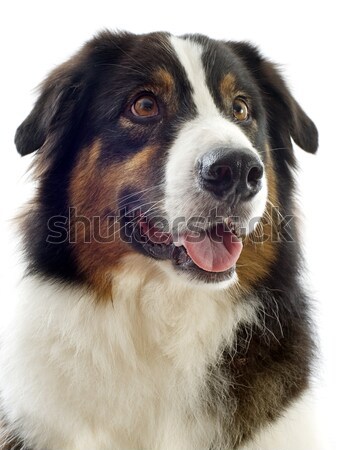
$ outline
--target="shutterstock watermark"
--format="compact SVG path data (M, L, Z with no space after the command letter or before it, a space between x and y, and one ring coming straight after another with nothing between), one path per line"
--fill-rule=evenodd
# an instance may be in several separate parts
M176 241L182 236L187 235L187 241L202 242L208 234L214 242L222 242L226 233L230 231L243 239L247 238L256 244L261 244L269 241L274 242L284 241L289 242L294 242L291 227L294 215L282 216L277 207L271 207L263 217L253 217L246 221L243 217L235 216L225 217L216 214L215 210L211 210L208 216L194 216L190 218L178 217L171 222L161 215L146 216L143 212L137 209L126 214L109 214L102 216L94 216L90 217L79 214L76 208L69 208L68 215L61 215L53 216L47 221L48 235L46 240L49 244L74 243L90 243L94 242L102 244L114 243L120 240L127 243L150 240L158 244L168 244Z

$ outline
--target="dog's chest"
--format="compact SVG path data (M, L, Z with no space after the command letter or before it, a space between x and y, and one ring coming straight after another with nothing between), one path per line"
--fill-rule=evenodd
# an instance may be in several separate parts
M4 367L2 384L5 410L10 417L19 421L30 438L39 445L54 449L83 449L168 448L168 441L176 448L206 448L215 433L214 425L205 412L207 366L215 362L222 347L232 343L238 322L253 320L253 307L235 306L231 298L222 291L203 292L167 285L163 275L152 279L136 277L131 269L116 285L113 302L98 304L88 293L49 285L28 279L22 292L26 296L19 302L15 315L16 325L5 336L6 341L2 355ZM6 404L6 392L11 398L11 404Z

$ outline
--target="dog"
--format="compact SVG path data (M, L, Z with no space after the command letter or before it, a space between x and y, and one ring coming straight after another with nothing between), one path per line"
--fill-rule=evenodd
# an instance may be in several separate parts
M316 353L310 313L310 301L301 282L302 260L294 200L296 160L291 139L303 150L314 154L318 146L318 130L292 96L277 68L250 43L217 41L201 35L174 36L164 32L143 35L104 31L86 43L76 55L53 71L42 84L39 97L31 113L16 131L15 144L21 156L35 152L32 170L37 184L35 196L19 219L26 270L14 299L14 314L1 338L0 398L3 448L41 450L190 450L231 449L313 450L312 432L303 427L305 399L310 395L310 384Z

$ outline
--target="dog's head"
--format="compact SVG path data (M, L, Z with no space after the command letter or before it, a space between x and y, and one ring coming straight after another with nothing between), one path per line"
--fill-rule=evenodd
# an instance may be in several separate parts
M280 214L288 213L292 183L291 169L295 162L290 137L304 150L313 153L317 150L317 130L291 95L274 65L263 58L255 48L245 43L215 41L203 36L194 35L178 38L162 32L139 36L125 33L115 34L104 32L86 44L78 54L52 72L42 86L41 94L33 110L17 131L16 142L19 153L23 155L36 151L36 173L39 179L38 196L26 222L27 248L35 269L70 279L79 278L102 286L127 254L139 254L180 278L207 284L237 280L236 273L242 283L252 283L266 274L277 253L277 244L270 239L271 206L279 207ZM264 225L262 246L258 237L258 222Z

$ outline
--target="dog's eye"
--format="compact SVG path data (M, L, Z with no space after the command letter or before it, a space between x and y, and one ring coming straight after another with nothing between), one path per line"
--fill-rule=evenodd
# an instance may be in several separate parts
M155 98L151 95L144 95L140 97L132 104L131 111L135 116L142 117L153 117L158 115L159 114L159 110L157 102Z
M245 101L240 98L236 98L233 103L233 113L235 118L239 121L246 121L249 117L249 112L248 107Z

